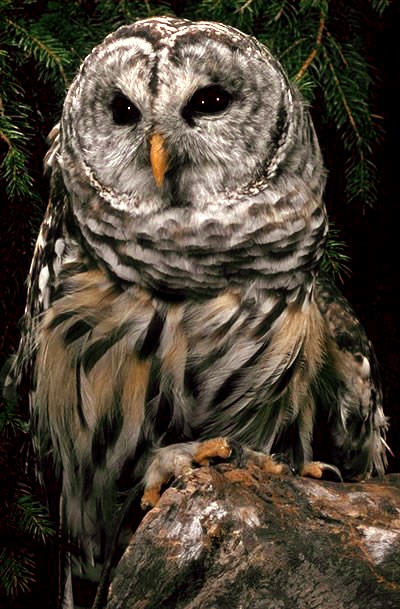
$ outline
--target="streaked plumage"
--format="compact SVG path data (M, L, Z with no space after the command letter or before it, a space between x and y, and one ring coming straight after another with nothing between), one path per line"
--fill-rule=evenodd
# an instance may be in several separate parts
M338 468L345 479L360 479L385 470L385 420L374 352L348 304L327 279L316 278L327 232L327 219L322 197L326 175L312 122L297 90L289 83L280 65L260 42L222 24L155 18L120 28L89 54L68 92L60 125L55 129L47 163L52 172L51 201L39 236L32 265L22 341L5 388L17 385L23 373L30 375L33 435L40 462L51 460L62 481L63 524L98 561L102 556L101 537L108 534L122 480L126 489L144 479L149 491L179 469L174 456L189 464L201 441L226 436L265 454L286 452L298 473L324 473L324 465L314 471L311 464L318 459ZM150 466L154 449L184 442L195 443L163 448Z

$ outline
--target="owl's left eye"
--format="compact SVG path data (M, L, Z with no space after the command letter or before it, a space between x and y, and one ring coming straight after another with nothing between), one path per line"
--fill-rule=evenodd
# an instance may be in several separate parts
M219 113L223 111L228 107L232 100L232 95L222 87L219 85L210 85L196 91L192 96L183 110L182 114L191 117L195 115L210 115Z
M114 122L119 125L128 125L137 123L140 119L141 115L140 111L132 101L125 96L121 94L116 94L111 103L111 109L113 117Z

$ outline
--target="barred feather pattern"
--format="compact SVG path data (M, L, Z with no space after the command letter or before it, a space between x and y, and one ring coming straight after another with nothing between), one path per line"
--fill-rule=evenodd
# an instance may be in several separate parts
M95 561L101 556L102 540L114 515L119 492L142 481L158 448L225 435L263 453L286 452L297 469L317 458L337 466L347 480L384 472L386 420L382 411L380 382L374 352L349 305L329 281L317 276L328 228L322 196L326 176L312 122L299 94L267 49L252 38L226 25L155 17L118 29L95 48L84 62L67 95L61 121L52 134L52 145L46 160L52 173L51 201L39 235L32 266L21 346L6 382L6 391L17 385L24 371L31 377L32 426L40 463L52 462L62 482L64 525ZM216 84L229 95L230 103L218 113L190 112L192 96ZM168 166L161 186L156 183L149 158L150 135L161 132L168 152ZM135 121L125 124L113 116L112 107L117 94L136 107Z

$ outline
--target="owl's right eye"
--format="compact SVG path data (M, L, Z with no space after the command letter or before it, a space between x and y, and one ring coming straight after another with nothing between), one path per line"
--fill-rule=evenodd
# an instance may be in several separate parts
M140 120L141 114L139 110L135 104L125 96L121 94L116 94L111 103L111 108L114 122L118 125L129 125L136 124Z

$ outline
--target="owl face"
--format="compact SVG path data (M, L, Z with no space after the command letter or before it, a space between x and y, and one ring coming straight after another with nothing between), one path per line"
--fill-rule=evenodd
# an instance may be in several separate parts
M185 22L166 19L142 21L122 29L94 50L85 62L68 95L64 122L72 127L67 139L73 139L80 152L82 162L103 188L138 199L157 200L158 206L201 206L214 193L235 189L261 177L278 144L287 120L286 98L288 87L284 76L271 56L249 37L227 27L215 28L215 24ZM167 158L165 178L160 189L156 185L150 163L150 143L152 134L161 134Z
M139 284L157 291L184 294L217 293L233 284L242 285L244 281L273 290L297 290L307 282L320 256L326 230L326 219L321 199L324 180L320 154L312 123L296 90L291 87L279 65L266 48L252 38L223 24L156 17L123 27L106 38L84 62L67 95L62 116L60 149L57 157L82 246L120 280Z

